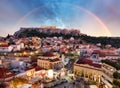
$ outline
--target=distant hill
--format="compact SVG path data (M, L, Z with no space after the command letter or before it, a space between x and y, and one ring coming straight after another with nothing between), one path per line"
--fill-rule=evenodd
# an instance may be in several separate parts
M17 38L28 37L37 36L42 38L45 37L54 37L54 36L58 37L62 36L64 38L69 38L74 37L76 39L80 39L87 43L95 44L100 43L101 43L103 47L104 47L104 46L109 44L113 46L113 47L120 48L120 37L96 37L88 36L84 34L80 33L80 31L78 30L72 29L74 30L70 29L72 30L68 29L61 29L53 27L47 27L49 28L44 27L42 28L20 28L20 30L14 33L14 37Z
M47 37L52 36L66 35L70 35L77 36L82 35L79 30L71 29L67 30L69 29L61 29L53 27L49 26L51 27L47 27L35 28L20 28L20 30L14 33L14 35L17 39L18 36L18 38L23 37L28 37L35 36L42 37L49 36Z

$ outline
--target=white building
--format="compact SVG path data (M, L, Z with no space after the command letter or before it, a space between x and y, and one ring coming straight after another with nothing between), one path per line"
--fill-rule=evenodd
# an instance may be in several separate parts
M0 52L11 52L13 48L12 46L3 46L5 47L0 47Z

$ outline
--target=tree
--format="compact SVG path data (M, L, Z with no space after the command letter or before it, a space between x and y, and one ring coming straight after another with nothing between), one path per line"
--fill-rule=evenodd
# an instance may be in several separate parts
M114 72L113 75L114 78L119 79L120 79L120 73L116 72Z
M112 61L105 59L107 60L102 60L102 63L105 63L117 69L118 71L120 68L120 64L116 63L117 62L112 62Z
M120 88L120 83L119 80L115 79L114 78L113 83L114 85L119 86L119 88Z
M6 37L8 40L10 37L9 33Z

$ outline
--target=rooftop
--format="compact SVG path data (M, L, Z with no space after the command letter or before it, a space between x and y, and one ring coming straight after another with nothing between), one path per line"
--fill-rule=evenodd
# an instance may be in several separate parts
M44 59L40 58L39 60L45 60L51 62L61 61L58 59Z
M100 51L101 50L95 50L91 53L94 54L98 54L100 58L101 57L105 57L107 55L105 53Z
M93 63L93 61L89 59L83 58L81 59L80 59L75 63L78 64L86 64L94 67L101 68L101 65L96 63Z
M0 78L4 78L2 79L12 77L16 75L9 70L9 69L1 67L0 70Z
M52 53L48 52L46 53L45 53L41 56L47 57L51 57L56 56Z

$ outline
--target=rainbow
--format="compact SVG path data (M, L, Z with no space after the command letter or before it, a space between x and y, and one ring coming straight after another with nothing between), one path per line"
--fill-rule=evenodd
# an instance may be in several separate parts
M96 19L96 22L97 20L106 32L108 35L109 36L111 36L112 35L108 28L100 18L93 13L88 10L76 5L75 7L80 9L90 15Z
M80 6L67 3L61 3L63 4L73 6L77 8L78 9L79 9L89 15L93 17L102 27L105 31L107 35L107 36L111 36L111 33L108 28L100 18L90 11L84 8L83 8ZM40 6L40 7L35 8L22 17L17 23L15 27L16 29L18 25L19 27L19 23L20 25L24 20L25 19L34 12L41 8L45 7L44 6ZM58 2L57 4L59 4Z

